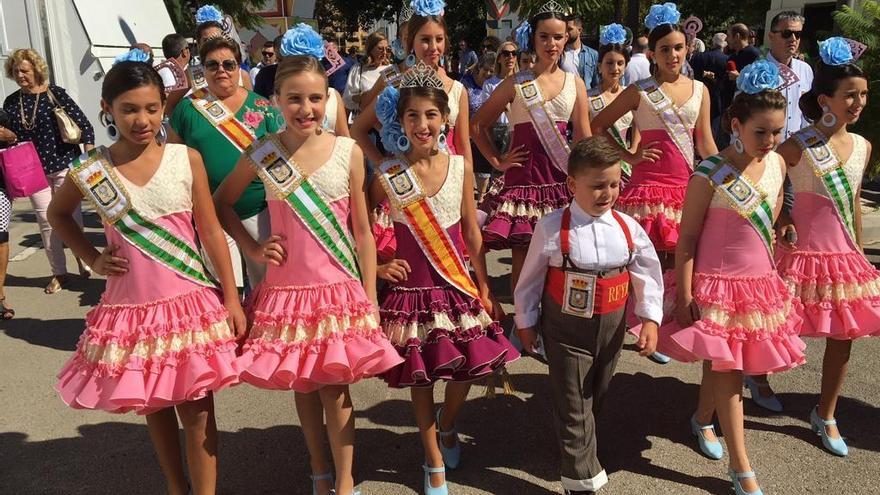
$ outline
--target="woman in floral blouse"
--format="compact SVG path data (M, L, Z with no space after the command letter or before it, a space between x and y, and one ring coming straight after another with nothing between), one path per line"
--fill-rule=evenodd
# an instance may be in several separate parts
M235 43L221 37L208 40L200 48L200 59L204 62L208 99L217 98L255 138L278 131L283 119L269 101L255 93L239 85L240 51ZM194 98L187 97L177 105L171 117L171 126L184 143L200 152L204 160L212 193L233 169L241 154L242 142L236 144L219 129L200 111ZM269 220L263 184L256 179L247 189L235 205L235 209L249 233L256 239L262 239L269 236ZM264 265L253 262L245 257L249 284L252 288L261 280L264 273ZM237 282L242 285L239 253L231 238L227 237L230 246Z

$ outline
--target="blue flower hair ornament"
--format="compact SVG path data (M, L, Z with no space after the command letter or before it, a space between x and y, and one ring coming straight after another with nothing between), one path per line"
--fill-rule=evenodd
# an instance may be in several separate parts
M651 6L649 12L646 16L644 21L646 26L650 31L661 25L668 24L676 24L679 22L681 15L677 8L676 4L669 2L662 4L656 4Z
M199 8L196 13L195 19L197 25L212 21L222 23L223 21L223 13L216 7L212 5L206 5Z
M393 154L400 154L404 152L399 148L398 143L400 137L405 135L399 122L394 122L387 125L384 125L380 131L380 136L382 144L386 151L390 152Z
M736 83L738 90L741 92L752 95L769 90L776 90L783 85L783 79L776 64L765 59L762 59L745 66L737 78Z
M399 92L394 86L387 86L379 96L376 102L375 109L377 118L384 128L385 127L398 122L397 106L399 99Z
M149 61L149 55L139 48L135 48L117 56L114 61L114 65L121 62L131 61L136 62L143 62L145 63Z
M516 42L519 45L519 49L523 51L529 51L529 45L532 32L532 29L528 21L525 21L517 27L514 34Z
M286 32L283 36L280 48L282 56L291 56L304 55L313 57L319 60L324 57L324 42L320 35L310 26L304 23L300 23Z
M621 25L617 23L613 23L609 25L601 27L599 41L602 46L613 44L626 44L628 38L628 34L625 28Z
M826 65L839 66L848 64L854 62L854 57L851 45L848 41L841 37L833 37L819 43L819 53L822 60Z
M414 13L416 15L424 17L431 16L443 16L446 4L444 0L411 0L410 6Z

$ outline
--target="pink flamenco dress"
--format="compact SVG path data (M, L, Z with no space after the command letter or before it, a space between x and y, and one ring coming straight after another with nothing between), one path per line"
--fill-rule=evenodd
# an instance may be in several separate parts
M527 248L538 220L548 213L570 204L571 194L566 184L567 173L560 170L553 164L538 135L522 97L518 90L510 107L509 118L513 131L510 150L522 146L530 154L521 167L508 168L503 177L503 185L498 189L494 188L487 193L479 208L487 214L483 229L484 244L491 250L499 250L514 247ZM577 96L574 74L566 73L562 90L552 99L545 101L545 108L563 137L567 136L568 126Z
M615 208L637 220L648 234L658 252L673 252L678 241L681 215L687 183L693 169L694 156L685 156L674 141L662 119L654 110L645 91L640 91L640 102L633 118L640 133L642 146L660 150L663 155L655 162L643 162L632 165L632 174L626 187L621 192ZM702 103L703 85L698 81L693 81L693 94L681 107L676 108L677 112L688 131L687 139L693 144L693 133Z
M785 282L802 303L800 314L804 320L801 336L848 340L871 335L880 336L880 272L871 265L849 234L823 182L814 172L806 152L798 165L788 170L795 192L795 201L792 214L798 236L795 250L789 250L780 244L777 250L777 268ZM853 151L843 167L846 176L854 190L861 181L868 158L866 140L862 137L852 133Z
M666 312L668 321L659 328L658 351L680 361L689 362L701 360L711 361L713 371L741 371L747 375L757 375L787 370L805 362L805 344L798 336L802 320L796 313L797 299L793 298L775 269L771 255L756 228L716 192L707 210L696 250L692 284L693 299L700 311L701 319L684 329L672 317L675 290L667 290ZM767 159L765 171L755 186L765 193L770 207L774 208L783 180L780 157L773 152Z
M65 403L74 408L97 409L118 413L133 411L139 414L148 414L189 401L197 400L240 381L236 363L236 339L227 322L228 315L218 290L194 282L141 252L111 226L106 224L104 228L108 244L119 246L116 255L128 260L128 272L123 275L108 277L105 291L100 302L86 317L86 329L80 338L75 353L58 374L56 389ZM195 249L197 245L192 212L192 176L186 145L167 144L159 167L148 183L140 188L117 173L129 196L134 209L143 217L163 227Z
M352 277L314 236L303 221L288 204L266 191L273 233L284 236L280 242L288 256L281 266L268 265L264 282L258 286L247 304L252 326L238 363L242 369L241 380L261 388L311 393L326 385L351 384L363 378L379 375L402 361L385 336L374 316L375 306L367 297L360 280ZM310 175L312 184L321 191L340 224L347 227L350 215L349 168L353 139L337 136L330 159Z
M408 226L402 212L392 208L391 213L398 242L397 258L406 260L412 270L404 282L386 284L379 296L381 316L385 332L405 361L386 373L385 378L391 387L428 386L439 380L466 381L476 380L488 375L519 357L519 353L504 336L500 324L492 319L479 300L467 295L448 283L434 268ZM440 226L446 230L459 256L463 255L460 212L464 177L464 158L452 154L445 182L436 194L427 198L436 213Z

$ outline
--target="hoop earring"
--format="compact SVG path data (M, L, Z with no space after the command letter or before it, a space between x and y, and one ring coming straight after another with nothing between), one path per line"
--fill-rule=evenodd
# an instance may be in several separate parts
M828 106L824 105L822 107L823 114L820 120L821 124L826 127L834 127L837 123L837 117L833 114Z
M414 52L410 52L407 56L405 60L405 63L407 67L411 67L415 65L416 63L416 58L414 54Z
M446 135L441 133L438 137L437 143L439 151L448 152L447 139Z
M397 140L397 146L400 152L405 152L409 150L411 143L406 135L401 135Z
M115 142L119 139L120 135L118 128L115 124L112 116L108 113L102 113L100 117L101 122L106 126L106 131L108 136L110 140Z
M732 135L733 139L732 143L735 150L738 154L743 154L745 150L744 149L744 145L742 141L739 136L740 136L738 131L733 131Z

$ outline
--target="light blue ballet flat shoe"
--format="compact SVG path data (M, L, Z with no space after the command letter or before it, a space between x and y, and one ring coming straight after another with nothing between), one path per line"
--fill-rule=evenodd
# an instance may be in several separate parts
M835 455L843 457L848 456L848 448L842 436L835 438L828 437L826 426L831 426L836 425L836 419L826 420L819 417L817 405L811 412L810 419L812 430L819 436L825 449Z
M658 364L666 364L672 361L670 357L658 352L655 352L648 356L649 359Z
M320 481L327 480L331 481L331 484L335 484L334 473L329 472L317 475L309 475L312 483L312 495L319 495L318 493L317 482ZM332 489L330 493L334 493Z
M424 495L448 495L448 487L446 481L439 487L433 487L430 482L431 474L438 473L445 473L446 469L445 467L429 467L426 463L422 466L424 473Z
M749 390L751 395L751 399L759 406L770 411L778 413L783 411L783 406L774 392L771 396L762 396L760 392L760 385L750 376L744 376L744 383Z
M712 430L714 434L714 425L711 423L707 425L702 425L696 421L695 416L691 416L690 423L692 432L697 438L700 450L704 455L713 460L720 460L723 456L724 451L721 442L718 440L711 441L707 440L703 433L704 430Z
M442 431L440 424L440 419L443 408L439 407L436 413L435 420L438 434L440 438L438 442L443 460L446 467L454 470L459 466L461 455L461 444L457 436L457 431L455 427L448 431ZM446 447L443 443L442 438L452 436L456 436L456 444L452 447Z
M732 479L735 491L735 495L763 495L763 491L759 489L754 491L748 492L744 490L741 484L741 479L754 478L756 476L754 471L751 471L740 473L735 472L733 469L729 469L728 473L731 478Z

